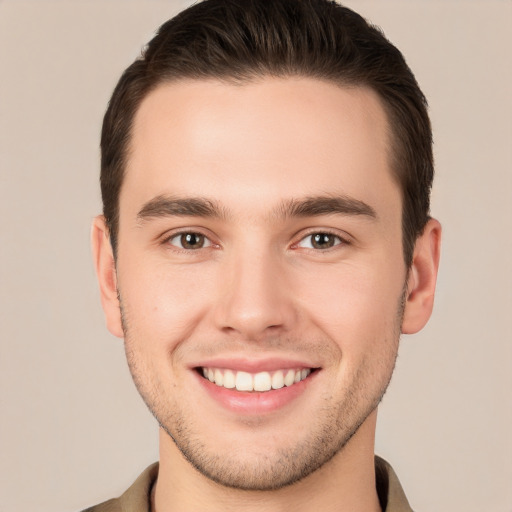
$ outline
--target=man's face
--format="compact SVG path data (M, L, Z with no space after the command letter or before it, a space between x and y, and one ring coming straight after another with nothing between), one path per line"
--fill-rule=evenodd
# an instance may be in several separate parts
M239 86L213 81L185 81L160 86L144 100L135 118L129 159L121 192L117 276L127 356L136 385L151 410L182 452L202 473L225 485L243 488L266 489L284 486L316 470L340 451L362 423L370 419L388 384L397 354L406 271L402 254L401 194L389 168L389 130L384 112L375 94L363 88L343 88L313 79L267 79Z

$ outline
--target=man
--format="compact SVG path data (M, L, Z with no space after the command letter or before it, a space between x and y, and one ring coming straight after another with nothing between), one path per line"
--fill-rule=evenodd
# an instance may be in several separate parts
M430 125L424 97L399 51L377 30L352 11L327 0L208 0L194 5L163 25L142 55L124 73L113 94L103 124L101 180L104 212L93 224L93 249L107 325L112 334L124 338L128 363L139 392L160 424L160 462L148 468L123 496L88 510L100 511L294 510L401 511L411 510L392 468L373 454L377 407L391 379L401 334L420 331L431 315L439 256L441 225L429 216L429 196L433 173Z

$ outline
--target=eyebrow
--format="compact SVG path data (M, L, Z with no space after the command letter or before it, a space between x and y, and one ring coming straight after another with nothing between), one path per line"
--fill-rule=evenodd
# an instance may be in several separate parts
M226 218L226 212L218 204L211 200L199 197L187 197L185 198L161 195L156 197L145 203L137 215L138 220L143 221L151 218L155 218L173 216L188 216L201 217L222 218Z
M334 214L339 214L353 216L364 216L373 219L377 219L377 214L374 208L362 201L345 195L328 195L326 196L313 196L298 200L293 199L282 203L277 210L278 215L284 217L310 217Z
M301 199L284 200L272 213L271 217L278 218L311 217L335 214L339 214L351 216L362 216L377 220L376 211L368 204L360 200L343 195L327 195L325 196L312 196ZM197 217L223 219L229 218L228 211L215 201L201 197L180 197L161 195L146 202L137 215L138 221L144 221L151 218L172 217Z

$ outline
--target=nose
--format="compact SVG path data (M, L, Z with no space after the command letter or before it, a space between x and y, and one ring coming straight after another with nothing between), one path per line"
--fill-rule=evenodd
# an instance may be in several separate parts
M215 320L218 328L225 332L236 334L245 340L252 341L257 341L269 336L281 334L290 330L296 320L296 316L291 289L287 282L286 273L279 258L263 252L234 256L225 263L224 271L220 277L219 290L215 312Z

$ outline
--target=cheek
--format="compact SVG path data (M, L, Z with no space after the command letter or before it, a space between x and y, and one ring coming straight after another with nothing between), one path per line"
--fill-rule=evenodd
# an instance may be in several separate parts
M307 313L310 320L314 323L332 339L347 347L352 344L362 349L365 343L386 337L395 329L404 282L403 269L399 266L385 269L373 264L354 266L348 264L336 267L330 266L310 272L297 273L295 280L297 284L295 295L300 298L300 307Z
M152 344L160 345L165 344L167 349L172 349L169 344L175 345L187 337L204 316L208 308L208 300L212 293L212 281L201 265L188 265L184 268L160 262L153 262L153 264L141 264L119 269L119 287L127 328L137 334L137 338L151 338Z

